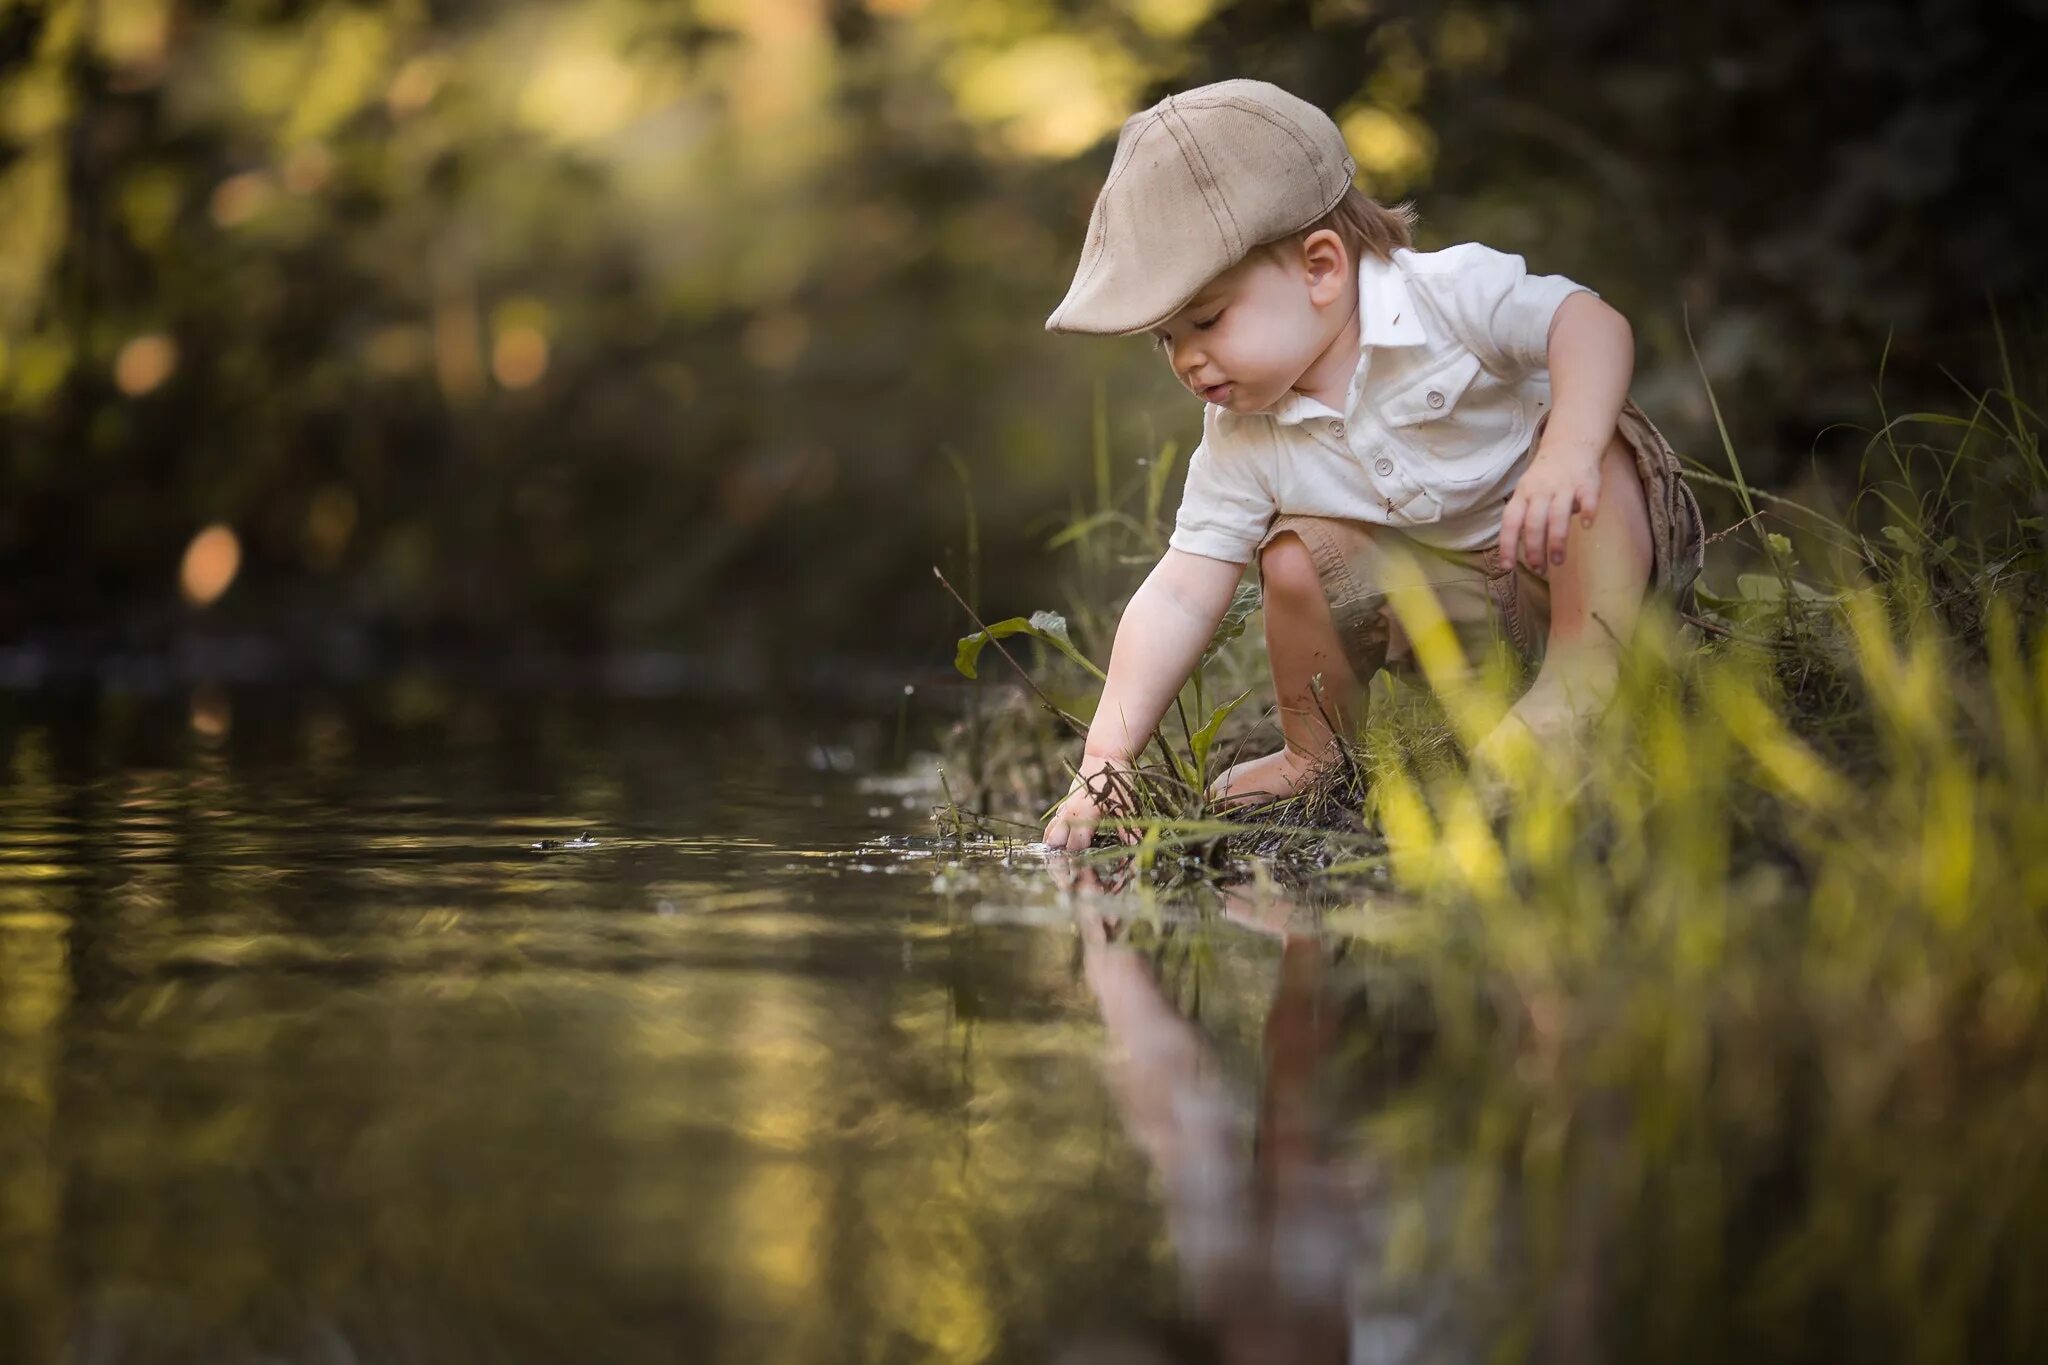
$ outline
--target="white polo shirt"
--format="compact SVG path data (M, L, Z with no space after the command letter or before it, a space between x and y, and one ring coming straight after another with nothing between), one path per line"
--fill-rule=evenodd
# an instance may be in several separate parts
M1555 310L1568 294L1587 287L1558 275L1528 275L1521 256L1466 242L1430 253L1397 248L1390 261L1369 254L1358 263L1361 351L1342 413L1295 391L1265 410L1245 413L1205 404L1204 433L1190 460L1171 545L1183 552L1246 563L1278 514L1318 515L1383 524L1445 549L1480 549L1497 539L1503 509L1530 455L1530 433L1551 400L1546 337Z

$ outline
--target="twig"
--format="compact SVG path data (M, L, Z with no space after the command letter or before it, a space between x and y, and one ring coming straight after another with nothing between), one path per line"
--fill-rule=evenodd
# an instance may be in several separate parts
M1035 824L995 815L955 804L950 806L957 816L969 817L980 822L1007 825L1022 829L1037 831L1039 827Z
M1680 613L1681 618L1687 622L1718 636L1770 649L1789 650L1793 648L1792 643L1767 637L1739 631L1693 613Z
M946 578L937 565L933 565L933 574L954 598L981 632L1031 688L1043 706L1077 733L1086 736L1087 727L1052 701L1015 659L998 638L994 636L968 603Z
M1728 627L1698 615L1681 612L1681 618L1687 622L1720 637L1727 638L1739 638L1736 632Z
M1759 521L1765 513L1762 509L1720 531L1708 534L1702 542L1703 547L1714 543L1742 529L1751 523Z

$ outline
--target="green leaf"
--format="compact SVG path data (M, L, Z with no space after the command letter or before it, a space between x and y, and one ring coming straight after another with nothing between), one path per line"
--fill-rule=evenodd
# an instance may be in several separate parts
M1051 645L1100 680L1106 680L1106 675L1072 644L1065 618L1051 611L1038 611L1028 618L1016 617L992 624L985 630L962 637L957 643L955 665L958 672L970 679L978 679L978 661L983 648L993 640L1008 638L1020 634L1029 635Z
M1737 574L1737 588L1741 600L1749 602L1779 602L1785 600L1788 582L1793 596L1804 601L1833 603L1841 600L1841 594L1825 592L1811 584L1793 578L1757 573Z
M1207 758L1222 724L1228 717L1252 693L1248 689L1233 699L1218 706L1199 729L1191 735L1190 744L1193 755L1195 768L1198 775L1207 775Z
M1771 532L1766 534L1765 539L1773 551L1780 555L1789 557L1792 553L1792 545L1790 539L1781 533Z
M1062 614L1044 609L1032 613L1028 620L1029 629L1071 650L1073 646L1068 625Z
M1754 573L1737 574L1736 583L1740 600L1752 602L1765 601L1781 601L1785 595L1785 582L1773 575Z
M1200 657L1197 667L1205 665L1222 649L1243 634L1249 617L1261 604L1260 588L1256 582L1248 580L1239 584L1208 645Z

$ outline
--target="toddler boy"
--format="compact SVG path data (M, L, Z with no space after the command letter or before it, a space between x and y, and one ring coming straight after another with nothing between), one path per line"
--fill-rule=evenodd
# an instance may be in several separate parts
M1132 763L1208 643L1246 564L1257 558L1284 748L1224 771L1210 793L1235 800L1290 795L1335 742L1325 717L1352 726L1373 673L1406 653L1388 595L1400 583L1424 582L1465 641L1501 636L1541 670L1484 750L1520 728L1544 741L1576 730L1611 696L1622 647L1651 586L1688 603L1705 541L1697 505L1664 438L1627 396L1633 361L1630 324L1590 290L1563 277L1528 275L1521 258L1472 242L1425 254L1411 249L1412 212L1378 205L1352 184L1356 167L1335 124L1320 109L1264 81L1230 80L1169 97L1125 121L1069 293L1045 324L1053 332L1113 335L1150 332L1181 382L1207 405L1169 548L1125 609L1075 785L1047 823L1048 845L1085 848L1101 815L1102 773Z

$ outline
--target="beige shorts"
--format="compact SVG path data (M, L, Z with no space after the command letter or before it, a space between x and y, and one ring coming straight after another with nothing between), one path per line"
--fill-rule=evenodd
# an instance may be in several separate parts
M1273 521L1259 547L1261 553L1279 534L1296 534L1315 561L1348 660L1361 683L1384 667L1404 668L1411 664L1401 632L1387 609L1390 587L1417 579L1429 585L1469 660L1478 662L1503 645L1527 664L1540 660L1548 637L1550 596L1547 580L1503 555L1498 544L1471 551L1438 550L1384 525L1324 517L1284 515ZM1646 496L1653 546L1651 592L1667 594L1681 612L1694 611L1694 586L1703 563L1705 531L1697 501L1668 442L1632 399L1622 409L1617 429L1633 450ZM1537 422L1530 444L1541 438L1548 411Z

